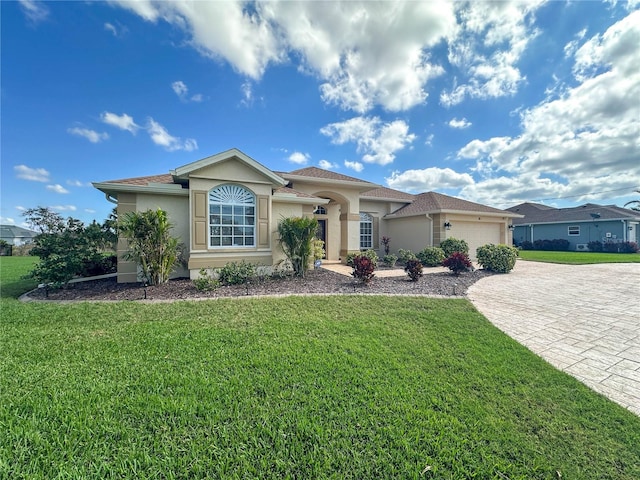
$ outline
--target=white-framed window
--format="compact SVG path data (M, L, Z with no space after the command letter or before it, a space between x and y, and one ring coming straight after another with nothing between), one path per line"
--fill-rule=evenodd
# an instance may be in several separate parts
M320 205L315 208L313 213L316 215L326 215L327 213L327 211L325 207L321 205Z
M579 236L580 234L580 226L568 226L568 235L571 236Z
M255 247L255 238L256 200L254 194L246 188L236 185L221 185L209 191L209 246L213 248L224 247Z
M369 214L361 211L360 216L360 249L371 249L373 246L373 217Z

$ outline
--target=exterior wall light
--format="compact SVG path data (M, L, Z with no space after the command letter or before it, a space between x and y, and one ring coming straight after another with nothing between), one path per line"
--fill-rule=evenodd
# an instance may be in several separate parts
M444 227L446 230L450 230L451 228L451 224L450 222L446 222L444 223Z
M509 224L508 227L509 230L512 231L514 230L515 226L513 224Z

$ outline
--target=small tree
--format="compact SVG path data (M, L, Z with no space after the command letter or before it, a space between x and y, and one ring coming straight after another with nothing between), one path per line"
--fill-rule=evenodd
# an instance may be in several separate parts
M180 255L177 238L172 237L170 233L173 226L168 220L167 213L160 209L141 212L130 212L125 215L118 227L119 232L129 243L129 249L123 258L136 262L141 269L141 278L152 286L167 282L178 261Z
M308 269L313 252L312 242L316 234L318 227L318 222L315 218L303 217L291 217L283 219L279 224L278 229L279 239L282 250L291 262L295 275L303 277Z

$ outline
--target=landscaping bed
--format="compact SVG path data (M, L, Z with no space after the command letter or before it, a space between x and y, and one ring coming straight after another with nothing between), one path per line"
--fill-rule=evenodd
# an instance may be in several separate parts
M411 282L407 276L395 277L376 277L366 285L352 278L320 268L308 272L304 278L290 276L282 277L265 277L253 280L247 284L222 286L211 292L198 291L191 280L185 278L172 280L162 285L145 287L139 283L127 284L118 284L115 278L83 282L72 284L63 289L46 291L43 287L28 294L29 298L35 300L144 300L177 300L184 299L275 295L351 294L421 295L454 297L466 295L468 288L481 278L493 274L482 269L463 273L458 276L446 272L426 274L416 282Z

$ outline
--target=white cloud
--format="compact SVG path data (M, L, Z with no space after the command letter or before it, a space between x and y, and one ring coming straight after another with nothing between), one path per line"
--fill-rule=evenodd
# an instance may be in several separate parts
M104 132L100 133L94 130L78 127L74 127L72 128L68 128L67 131L70 134L82 137L88 140L92 143L98 143L102 141L107 140L109 137L108 133Z
M250 107L253 103L254 100L252 84L248 81L246 81L241 84L241 89L243 97L240 103L246 107Z
M184 82L180 81L176 81L171 84L171 86L176 95L182 99L186 96L188 92L188 88Z
M50 207L51 209L59 211L76 211L77 209L77 207L73 205L55 205Z
M453 128L458 129L464 129L469 127L473 124L470 122L465 118L460 119L454 118L448 122L448 125Z
M19 205L15 207L18 211L22 212L26 211L26 208L22 206Z
M191 96L190 100L197 103L201 102L204 100L204 96L201 94L195 94Z
M362 154L362 160L366 163L375 163L381 165L392 163L395 158L395 153L403 149L417 137L409 132L409 127L404 121L398 120L384 124L378 117L355 117L346 121L327 125L319 130L322 134L331 138L332 143L340 145L350 142L356 143L358 153Z
M87 213L92 214L96 213L96 210L90 208L86 208L83 210Z
M104 29L112 34L114 37L119 38L123 36L128 30L127 28L119 24L115 25L114 24L109 22L105 22L104 25Z
M425 145L430 146L434 145L433 144L434 134L430 134L426 137L425 141Z
M13 167L18 178L32 181L45 182L50 182L50 173L46 169L42 168L32 168L25 165L17 165Z
M289 161L295 164L302 165L306 165L310 159L310 155L308 153L304 153L296 151L295 150L288 158Z
M325 159L321 159L318 163L319 167L326 170L338 169L339 167L338 163L333 163Z
M47 6L43 2L32 0L20 0L20 5L23 11L29 22L35 25L47 19L50 12Z
M62 194L67 194L70 192L69 191L59 184L52 184L46 186L46 189L55 193Z
M506 199L525 198L546 198L575 196L579 199L598 199L601 192L640 184L640 124L638 120L638 99L640 95L640 48L640 11L635 11L609 28L603 35L595 35L576 50L574 72L579 84L571 88L564 87L557 96L521 112L521 133L514 137L496 137L485 140L475 139L458 151L458 157L475 160L475 170L482 178L472 187L466 187L462 193L483 202L482 189L492 189Z
M518 88L526 79L516 66L531 40L541 33L532 26L535 12L546 0L540 0L524 2L514 0L498 2L460 2L455 4L460 21L455 34L450 37L448 58L451 65L458 70L463 83L455 83L450 90L441 93L440 102L446 106L460 104L466 97L485 99L502 97L515 94Z
M172 136L163 126L150 117L149 116L147 126L147 131L152 141L163 148L168 151L174 151L181 150L189 152L197 149L198 147L195 139L190 139L182 140L181 138Z
M291 58L298 59L300 70L318 77L322 82L321 93L326 102L362 113L378 105L390 111L406 110L425 101L427 97L425 85L433 78L443 73L443 67L433 62L427 51L453 34L456 22L454 4L447 2L261 2L249 5L243 2L163 2L147 1L132 2L120 0L113 3L130 10L150 22L165 21L183 30L189 38L189 43L205 56L226 61L238 72L254 80L260 79L269 65L283 63Z
M0 224L11 225L15 225L15 219L11 217L6 217L0 216Z
M77 187L87 187L91 186L91 183L87 182L82 182L78 180L68 180L66 181L67 185Z
M402 172L394 171L391 176L385 179L389 187L400 190L420 192L436 190L446 188L460 188L474 183L473 179L469 173L459 173L449 168L443 168L432 167L424 169L413 169Z
M135 123L132 117L125 113L119 115L109 112L103 112L101 115L101 120L105 123L116 127L120 129L128 131L135 135L137 131L140 127Z
M349 161L345 160L344 163L345 167L346 167L353 170L357 172L359 172L363 171L364 167L365 166L361 163L356 161Z

